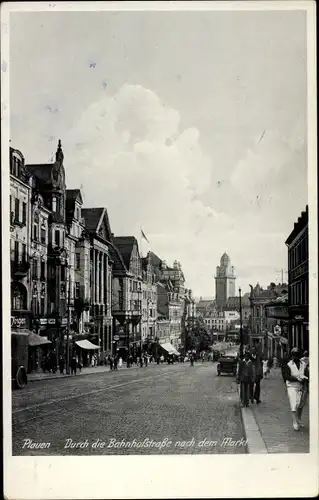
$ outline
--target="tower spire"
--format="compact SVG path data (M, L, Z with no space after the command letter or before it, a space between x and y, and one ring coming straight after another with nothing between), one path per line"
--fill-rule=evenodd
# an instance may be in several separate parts
M64 157L60 138L58 141L58 145L56 153L56 161L61 163L62 165Z

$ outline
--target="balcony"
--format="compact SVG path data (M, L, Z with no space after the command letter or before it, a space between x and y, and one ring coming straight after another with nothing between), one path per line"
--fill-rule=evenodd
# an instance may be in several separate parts
M16 262L11 260L11 274L13 278L17 279L21 279L26 277L30 268L30 263L27 261Z

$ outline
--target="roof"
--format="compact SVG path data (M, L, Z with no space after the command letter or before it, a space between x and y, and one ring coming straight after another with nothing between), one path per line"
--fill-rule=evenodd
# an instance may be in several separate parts
M148 254L150 258L151 265L154 267L160 268L162 264L162 260L154 253L150 251Z
M67 201L70 200L75 201L73 202L78 201L82 204L83 202L81 191L80 189L67 189L66 192L66 197Z
M96 232L103 212L105 208L82 208L82 216L85 220L85 225L89 232Z
M220 261L222 265L228 263L226 264L230 263L230 258L225 251L221 258L221 261Z
M83 202L81 193L80 189L74 189L72 190L66 190L66 220L67 224L71 224L74 217L75 207L75 202L78 201L82 204Z
M288 237L285 243L286 245L290 245L296 237L308 224L308 204L305 209L306 210L302 212L300 217L298 218L297 222L294 223L294 227L292 231Z
M40 180L44 182L51 180L51 174L52 170L55 165L55 163L48 163L44 164L36 164L26 165L25 167L30 173L31 174L36 177Z
M118 237L114 237L114 244L120 252L122 256L125 265L127 269L129 269L132 251L134 246L137 242L136 238L133 236L120 236Z

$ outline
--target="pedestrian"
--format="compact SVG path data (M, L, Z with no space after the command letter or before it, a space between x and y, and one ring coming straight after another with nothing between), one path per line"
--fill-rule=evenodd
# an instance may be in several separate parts
M114 370L117 371L118 369L118 357L117 353L114 357Z
M114 370L113 369L113 367L114 361L113 356L109 356L110 371Z
M247 350L244 355L244 359L240 359L237 365L237 369L236 378L237 383L240 384L240 393L241 403L243 407L249 407L250 388L253 380L254 374L253 366L252 362L250 358L250 354Z
M268 364L268 360L266 359L262 361L263 369L263 377L266 378L270 374L270 370Z
M194 366L194 356L192 353L190 356L190 365L193 366Z
M140 367L143 367L143 356L142 353L139 359L140 365Z
M308 383L309 377L307 377L307 372L309 376L309 366L305 363L301 361L301 357L299 349L295 347L291 352L291 358L285 367L285 377L292 418L294 430L298 431L302 425L300 421L303 409L306 402L304 387L304 385Z
M148 365L148 355L146 354L144 354L144 362L146 368Z
M160 357L160 360L162 364L164 361L164 356L163 353Z
M123 361L122 357L119 357L118 366L120 368L122 368L123 362Z
M71 368L71 375L76 375L77 367L77 363L75 355L73 355L71 359L71 364L70 362Z
M64 357L62 354L59 359L59 366L60 374L63 374L64 372L64 366L65 364Z
M250 398L252 404L255 400L258 405L261 402L260 397L260 384L263 377L263 373L262 362L255 349L252 349L251 354L251 359L253 367L253 378L252 382L250 386Z
M273 359L273 368L276 369L278 365L278 358L275 356Z

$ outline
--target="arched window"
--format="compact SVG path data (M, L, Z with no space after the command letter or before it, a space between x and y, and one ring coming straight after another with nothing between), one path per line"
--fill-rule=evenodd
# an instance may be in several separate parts
M25 287L20 283L12 283L11 286L11 308L14 310L26 310L27 308L27 291Z

